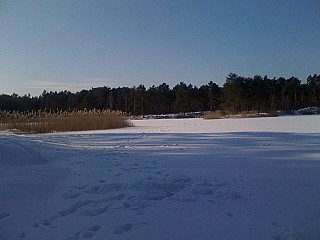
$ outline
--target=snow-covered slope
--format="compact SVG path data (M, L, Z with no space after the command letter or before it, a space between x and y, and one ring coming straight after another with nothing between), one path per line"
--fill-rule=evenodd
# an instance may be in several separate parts
M4 132L0 134L0 239L247 239L319 239L320 203L320 116L296 116L273 118L205 120L200 119L154 120L134 121L135 127L107 131L47 134L35 135L16 135Z

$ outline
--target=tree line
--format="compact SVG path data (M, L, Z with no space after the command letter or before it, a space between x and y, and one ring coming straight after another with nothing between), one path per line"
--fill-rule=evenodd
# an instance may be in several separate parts
M302 83L298 78L292 77L287 79L282 77L272 79L258 75L251 77L244 77L231 73L226 78L224 85L220 87L215 83L211 81L207 84L199 87L181 82L170 89L169 84L163 83L158 86L153 86L147 89L143 84L136 87L125 87L111 88L106 86L84 90L74 93L69 91L53 92L44 91L40 96L36 97L28 95L20 96L16 94L8 95L4 94L0 96L0 110L5 111L17 111L21 112L34 111L57 111L101 109L119 110L131 115L164 114L199 111L211 111L222 110L237 113L245 111L270 112L278 110L290 111L311 106L320 106L320 75L307 76L306 83Z

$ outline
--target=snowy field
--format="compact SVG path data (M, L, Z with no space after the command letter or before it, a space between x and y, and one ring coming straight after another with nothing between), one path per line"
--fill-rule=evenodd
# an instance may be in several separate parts
M298 116L271 118L206 120L198 119L152 120L133 121L135 127L115 130L54 134L28 134L18 135L5 132L0 133L0 239L44 239L48 240L73 239L105 239L196 240L225 240L256 240L260 239L287 240L297 239L316 240L320 239L320 115L316 116Z

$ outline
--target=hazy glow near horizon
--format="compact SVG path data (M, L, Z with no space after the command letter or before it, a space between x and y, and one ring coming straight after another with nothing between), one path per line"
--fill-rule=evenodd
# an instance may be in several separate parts
M227 75L232 72L242 76L265 75L272 77L288 77L295 76L304 81L309 74L320 73L320 49L319 45L320 33L320 1L313 0L271 1L246 0L242 1L229 0L223 1L153 1L147 0L99 1L69 0L43 1L39 0L21 1L0 1L0 93L13 94L11 93L39 95L45 90L51 91L69 90L73 92L99 86L122 87L143 84L147 87L165 82L172 87L182 81L199 86L212 81L222 86Z

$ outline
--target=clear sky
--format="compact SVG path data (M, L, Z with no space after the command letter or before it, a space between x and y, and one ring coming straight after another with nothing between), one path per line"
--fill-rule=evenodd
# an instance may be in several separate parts
M271 78L280 76L287 77L295 76L304 82L309 74L320 74L320 0L314 0L176 0L111 0L107 1L91 0L0 0L0 93L12 94L14 92L20 94L40 95L44 89L51 91L69 90L73 92L100 86L121 87L126 86L130 87L144 84L147 88L165 82L172 87L182 81L186 83L200 86L212 81L222 86L227 75L232 72L242 76L267 75Z

